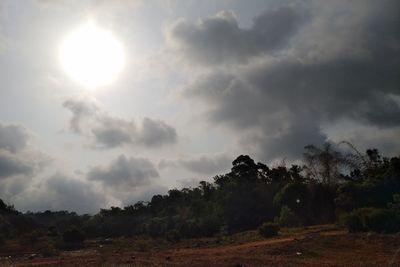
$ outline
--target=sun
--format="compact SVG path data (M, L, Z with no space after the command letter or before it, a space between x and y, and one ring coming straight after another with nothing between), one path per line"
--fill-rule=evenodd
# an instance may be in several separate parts
M97 27L94 22L89 22L66 36L60 47L59 54L61 63L64 70L67 75L76 82L88 89L93 89L107 85L114 81L122 70L125 64L125 55L124 50L121 44L113 35L110 31Z

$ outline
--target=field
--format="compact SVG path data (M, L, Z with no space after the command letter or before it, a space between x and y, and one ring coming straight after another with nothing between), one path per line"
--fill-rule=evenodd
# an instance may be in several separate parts
M68 251L61 251L53 255L41 255L40 244L32 245L21 245L16 241L8 241L0 246L0 266L7 266L239 266L372 266L400 266L400 235L374 234L370 233L352 234L336 229L332 224L312 227L292 229L283 229L279 236L267 239L260 237L254 230L230 236L225 236L210 238L184 240L177 242L172 242L142 238L123 238L111 240L90 240L86 242L85 248Z

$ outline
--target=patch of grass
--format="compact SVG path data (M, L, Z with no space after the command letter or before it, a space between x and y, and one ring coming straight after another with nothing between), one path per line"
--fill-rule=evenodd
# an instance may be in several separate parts
M261 225L258 230L260 235L264 237L270 237L277 236L279 232L279 225L275 223L270 222L266 222Z
M156 250L164 249L170 247L172 243L167 241L164 239L154 239L147 237L136 237L134 238L120 238L114 239L110 244L104 244L92 243L91 247L92 246L96 247L100 252L107 253L125 252L130 251L146 252Z

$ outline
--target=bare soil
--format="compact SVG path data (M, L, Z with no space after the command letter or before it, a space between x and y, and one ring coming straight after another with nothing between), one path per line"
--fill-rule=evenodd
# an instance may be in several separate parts
M0 266L191 266L316 266L320 267L325 266L400 266L400 235L374 234L370 233L350 234L345 231L339 230L331 225L324 225L315 227L283 230L279 236L268 239L263 239L255 232L248 232L229 237L185 240L174 243L170 243L160 240L148 240L129 238L114 240L109 244L101 244L96 241L89 241L84 249L72 251L61 251L58 256L45 257L32 247L22 246L16 241L7 243L0 247Z

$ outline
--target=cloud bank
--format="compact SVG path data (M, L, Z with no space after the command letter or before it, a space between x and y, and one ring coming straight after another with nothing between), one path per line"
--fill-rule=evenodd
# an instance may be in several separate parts
M223 12L195 23L180 19L168 28L166 36L182 49L179 53L184 61L203 66L203 70L186 85L182 95L196 103L206 106L205 118L214 125L227 125L239 136L241 147L253 149L264 161L285 157L295 159L301 156L303 146L313 143L318 145L333 138L322 127L327 124L340 126L342 121L353 121L355 125L371 126L400 135L399 129L400 123L399 79L400 75L400 33L398 25L400 5L398 1L387 0L382 2L370 1L338 1L332 2L309 1L305 7L307 11L307 19L303 19L304 15L289 7L266 11L255 18L251 29L241 29L233 13ZM379 145L384 147L389 140L381 140ZM215 66L222 62L224 67Z

